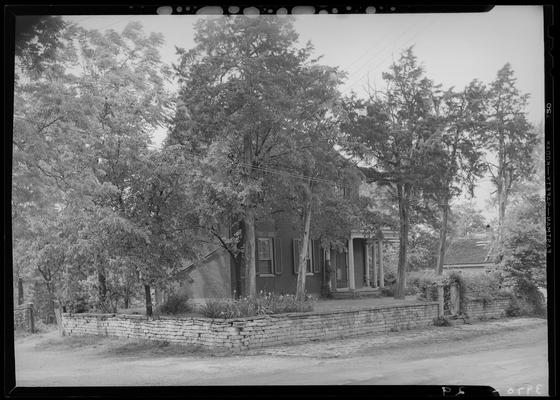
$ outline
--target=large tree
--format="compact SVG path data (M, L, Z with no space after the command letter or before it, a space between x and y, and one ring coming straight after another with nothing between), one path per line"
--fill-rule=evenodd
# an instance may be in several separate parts
M439 122L434 118L435 112L434 96L435 86L425 75L410 47L403 52L398 60L390 68L390 72L382 73L387 89L373 94L367 102L350 105L348 112L348 121L344 128L348 135L346 150L370 165L369 179L382 182L390 187L394 198L399 205L400 245L395 298L404 298L405 279L407 267L407 255L411 205L417 197L430 176L437 172L437 161L439 157Z
M450 201L466 189L472 197L474 188L477 180L483 173L483 150L482 131L484 124L485 87L479 82L474 80L462 92L455 92L449 90L434 99L436 103L436 113L435 117L440 126L438 173L433 175L431 180L432 188L425 191L428 197L432 196L439 207L441 214L439 221L439 243L437 255L436 273L442 276L445 256Z
M496 79L490 84L486 112L487 123L485 139L485 145L489 150L491 155L488 159L487 166L496 190L496 199L498 207L498 234L497 241L499 250L503 247L504 225L509 198L516 185L524 178L530 175L534 167L531 155L538 141L538 136L535 129L528 121L526 115L526 109L529 95L520 93L517 87L513 69L508 62L503 68L498 71Z
M207 167L199 177L208 187L201 195L201 203L208 205L201 212L217 240L237 257L239 271L244 277L243 292L247 295L256 296L255 251L255 219L264 199L266 189L276 174L267 173L267 169L278 168L278 160L290 154L293 149L294 137L304 135L309 131L307 124L333 94L334 83L330 70L314 67L317 61L311 58L312 46L308 44L302 48L296 47L298 37L289 17L280 18L267 16L257 17L234 16L199 20L195 26L195 47L189 51L179 50L180 60L176 70L181 85L178 108L173 130L167 143L183 145L186 153L200 160ZM227 224L232 227L221 233L215 226ZM228 235L238 238L238 245L229 241ZM216 212L211 209L214 202L219 205ZM233 220L226 221L225 214Z
M40 204L49 209L54 219L73 218L72 230L65 237L64 247L76 249L75 254L84 268L93 268L98 278L98 303L102 307L109 291L107 277L117 271L131 252L130 241L136 242L147 239L146 228L133 218L127 205L134 177L138 175L149 156L150 135L155 128L165 122L169 100L166 87L166 68L159 59L158 47L162 44L162 36L157 34L146 35L138 23L131 23L120 33L110 30L102 33L69 26L56 56L43 63L42 73L23 77L16 85L14 116L14 189L13 206L15 218L24 214L36 223L41 223L37 213L31 214L27 211ZM16 220L19 226L25 227L26 223Z

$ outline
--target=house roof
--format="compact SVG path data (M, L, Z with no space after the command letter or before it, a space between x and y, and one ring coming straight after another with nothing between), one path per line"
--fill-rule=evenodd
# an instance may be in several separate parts
M471 264L492 264L493 262L491 241L485 238L477 237L472 237L466 238L457 239L450 243L445 255L444 265Z

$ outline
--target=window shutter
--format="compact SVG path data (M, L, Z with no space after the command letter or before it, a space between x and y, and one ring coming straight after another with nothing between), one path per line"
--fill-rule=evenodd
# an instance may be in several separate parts
M274 273L278 275L282 274L282 264L281 243L281 239L277 237L277 238L274 239Z
M313 240L313 245L312 249L313 253L313 272L315 273L319 273L320 271L321 259L321 254L320 241L318 240Z
M297 275L298 271L299 248L299 240L297 239L293 239L292 241L293 255L293 273Z

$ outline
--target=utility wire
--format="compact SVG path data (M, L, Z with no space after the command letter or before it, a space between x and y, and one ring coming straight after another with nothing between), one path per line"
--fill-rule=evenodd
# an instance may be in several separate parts
M390 41L385 41L383 45L378 52L377 52L358 68L351 73L348 80L354 82L353 84L361 79L364 75L360 75L356 80L356 74L365 67L366 67L386 50L391 46L391 43L395 43L401 40L404 36L418 27L419 27L422 22L421 20L416 22L413 26L403 30L396 40ZM426 27L430 24L428 23Z
M420 30L424 32L416 32L409 38L404 41L399 47L403 48L406 42L410 43L410 39L416 39L424 34L428 31L433 29L434 25L433 23L437 18L433 18ZM347 88L342 92L346 92L360 82L370 71L366 71L365 73L352 80L352 82L348 84ZM374 70L387 61L388 61L391 56L392 55L388 55L375 64L376 65L369 69ZM403 32L396 41L392 42L394 43L398 42L408 33L412 31L412 29ZM421 23L417 23L414 28L418 27ZM384 46L388 49L390 47Z

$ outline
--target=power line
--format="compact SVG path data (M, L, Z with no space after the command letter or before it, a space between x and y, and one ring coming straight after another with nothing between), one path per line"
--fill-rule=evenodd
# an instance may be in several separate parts
M427 32L426 27L429 30L433 29L434 26L433 22L437 19L433 18L421 29L425 31L419 34L415 32L411 37L412 38L417 38L426 33ZM366 71L366 72L353 80L351 84L350 82L347 87L343 92L345 92L360 82L370 71ZM374 70L389 59L390 55L381 59L381 61L375 64L375 66L370 69ZM412 29L403 32L399 37L394 43L398 42L408 33L412 31ZM403 43L398 47L403 47L404 43L405 43L411 39L409 38ZM418 27L421 23L417 23L414 28ZM388 49L387 45L384 47ZM395 45L392 46L395 47Z
M380 50L371 57L357 69L350 74L349 77L349 81L357 82L355 78L350 78L352 75L356 75L358 71L369 65L371 61L372 61L383 52L390 47L390 41L386 41L384 46L382 46ZM408 33L419 26L423 22L420 20L410 28L404 30L399 36L396 40L392 41L393 43L397 42ZM358 81L364 76L362 75L358 77ZM387 36L386 37L390 36L390 32Z

